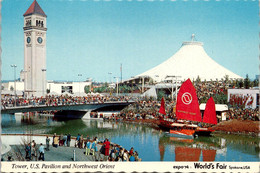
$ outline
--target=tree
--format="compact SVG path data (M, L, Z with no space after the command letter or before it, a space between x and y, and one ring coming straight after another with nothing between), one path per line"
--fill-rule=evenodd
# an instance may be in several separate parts
M239 80L237 80L236 83L236 87L238 88L242 88L244 85L243 80L241 79Z
M250 84L250 80L248 76L248 74L247 74L245 79L244 80L244 87L247 89L249 89L251 85Z
M90 86L91 85L87 86L88 85L84 86L84 91L85 93L89 93L90 91Z
M201 83L201 80L199 76L198 76L196 80L196 84Z
M259 79L256 79L252 82L253 84L252 83L253 87L258 87L259 85Z
M129 93L131 91L131 87L126 85L121 85L123 86L119 86L119 92L122 93Z
M229 81L229 77L230 76L226 75L224 77L224 82L227 84Z
M217 94L214 96L213 97L214 100L216 104L227 104L227 95L222 93L221 94Z
M14 87L12 86L10 86L10 90L13 91L14 91Z

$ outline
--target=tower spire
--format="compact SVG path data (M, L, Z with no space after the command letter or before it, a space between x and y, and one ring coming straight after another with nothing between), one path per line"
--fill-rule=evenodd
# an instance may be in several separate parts
M23 16L31 15L32 14L36 14L40 15L44 17L48 17L47 16L42 9L36 0L34 0L32 4L31 5L24 14Z

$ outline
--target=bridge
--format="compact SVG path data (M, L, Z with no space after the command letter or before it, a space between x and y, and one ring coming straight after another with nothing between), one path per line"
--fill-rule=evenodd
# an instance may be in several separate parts
M40 105L34 106L33 105L27 106L8 107L4 109L1 110L1 113L4 114L11 114L18 113L33 112L52 111L59 111L64 113L64 115L69 112L69 113L78 112L82 112L84 113L89 112L93 110L98 111L106 111L110 110L119 111L123 109L125 107L135 102L133 101L108 101L110 102L98 103L97 102L82 104L69 104L53 106ZM80 119L82 116L81 114Z

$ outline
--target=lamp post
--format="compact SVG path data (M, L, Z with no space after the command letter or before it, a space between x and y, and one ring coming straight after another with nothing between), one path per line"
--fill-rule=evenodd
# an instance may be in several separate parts
M79 80L79 88L78 93L79 91L79 97L80 95L80 78L82 75L83 74L78 74Z
M16 69L17 65L13 64L10 66L14 68L14 89L15 101L15 105L14 105L16 108Z
M108 87L109 87L110 95L111 97L112 93L111 87L112 79L111 78L112 72L108 72L110 80Z
M24 80L23 78L24 86L24 98L26 98L26 97L25 94L26 96L25 90L26 92L26 86L25 75L27 75L27 71L25 70L23 70Z
M110 79L109 83L112 83L112 79L111 78L112 72L108 72L109 76L109 81Z
M44 96L45 90L44 92L45 88L44 90L45 87L44 86L45 83L44 79L45 81L44 76L44 72L46 72L46 69L42 69L42 96Z

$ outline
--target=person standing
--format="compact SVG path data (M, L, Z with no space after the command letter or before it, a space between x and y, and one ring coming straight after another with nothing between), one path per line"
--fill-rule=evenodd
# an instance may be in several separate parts
M60 137L56 136L54 138L53 144L54 142L54 147L57 148L59 143L59 138Z
M70 147L71 136L70 133L67 135L67 146Z
M105 145L105 156L109 156L110 143L108 139L106 139L104 143Z
M46 137L46 151L49 151L49 147L50 139L47 135Z
M96 142L95 138L91 146L91 149L93 153L91 154L95 155L95 151L96 153L98 151L97 148L96 144L97 146L97 140Z
M63 142L64 146L67 146L67 135L66 133L63 137Z
M129 161L136 161L133 153L131 153L129 159Z
M26 159L32 160L31 159L31 143L28 143L28 145L26 145L26 150L25 148L26 152Z
M33 140L31 145L32 155L36 157L37 153L36 152L36 142Z
M90 155L91 142L88 140L87 139L86 150L86 155Z
M56 136L56 133L54 133L53 137L53 141L52 144L54 148L54 140Z
M129 156L130 155L132 154L133 156L134 152L134 148L132 146L129 152Z
M123 161L129 161L129 158L127 150L125 148L123 156Z
M63 134L61 134L59 138L59 146L63 146Z
M41 142L39 149L39 155L40 153L39 157L39 161L40 160L44 161L45 160L44 155L44 147Z
M79 147L79 143L80 135L79 133L78 135L75 142L75 147Z

